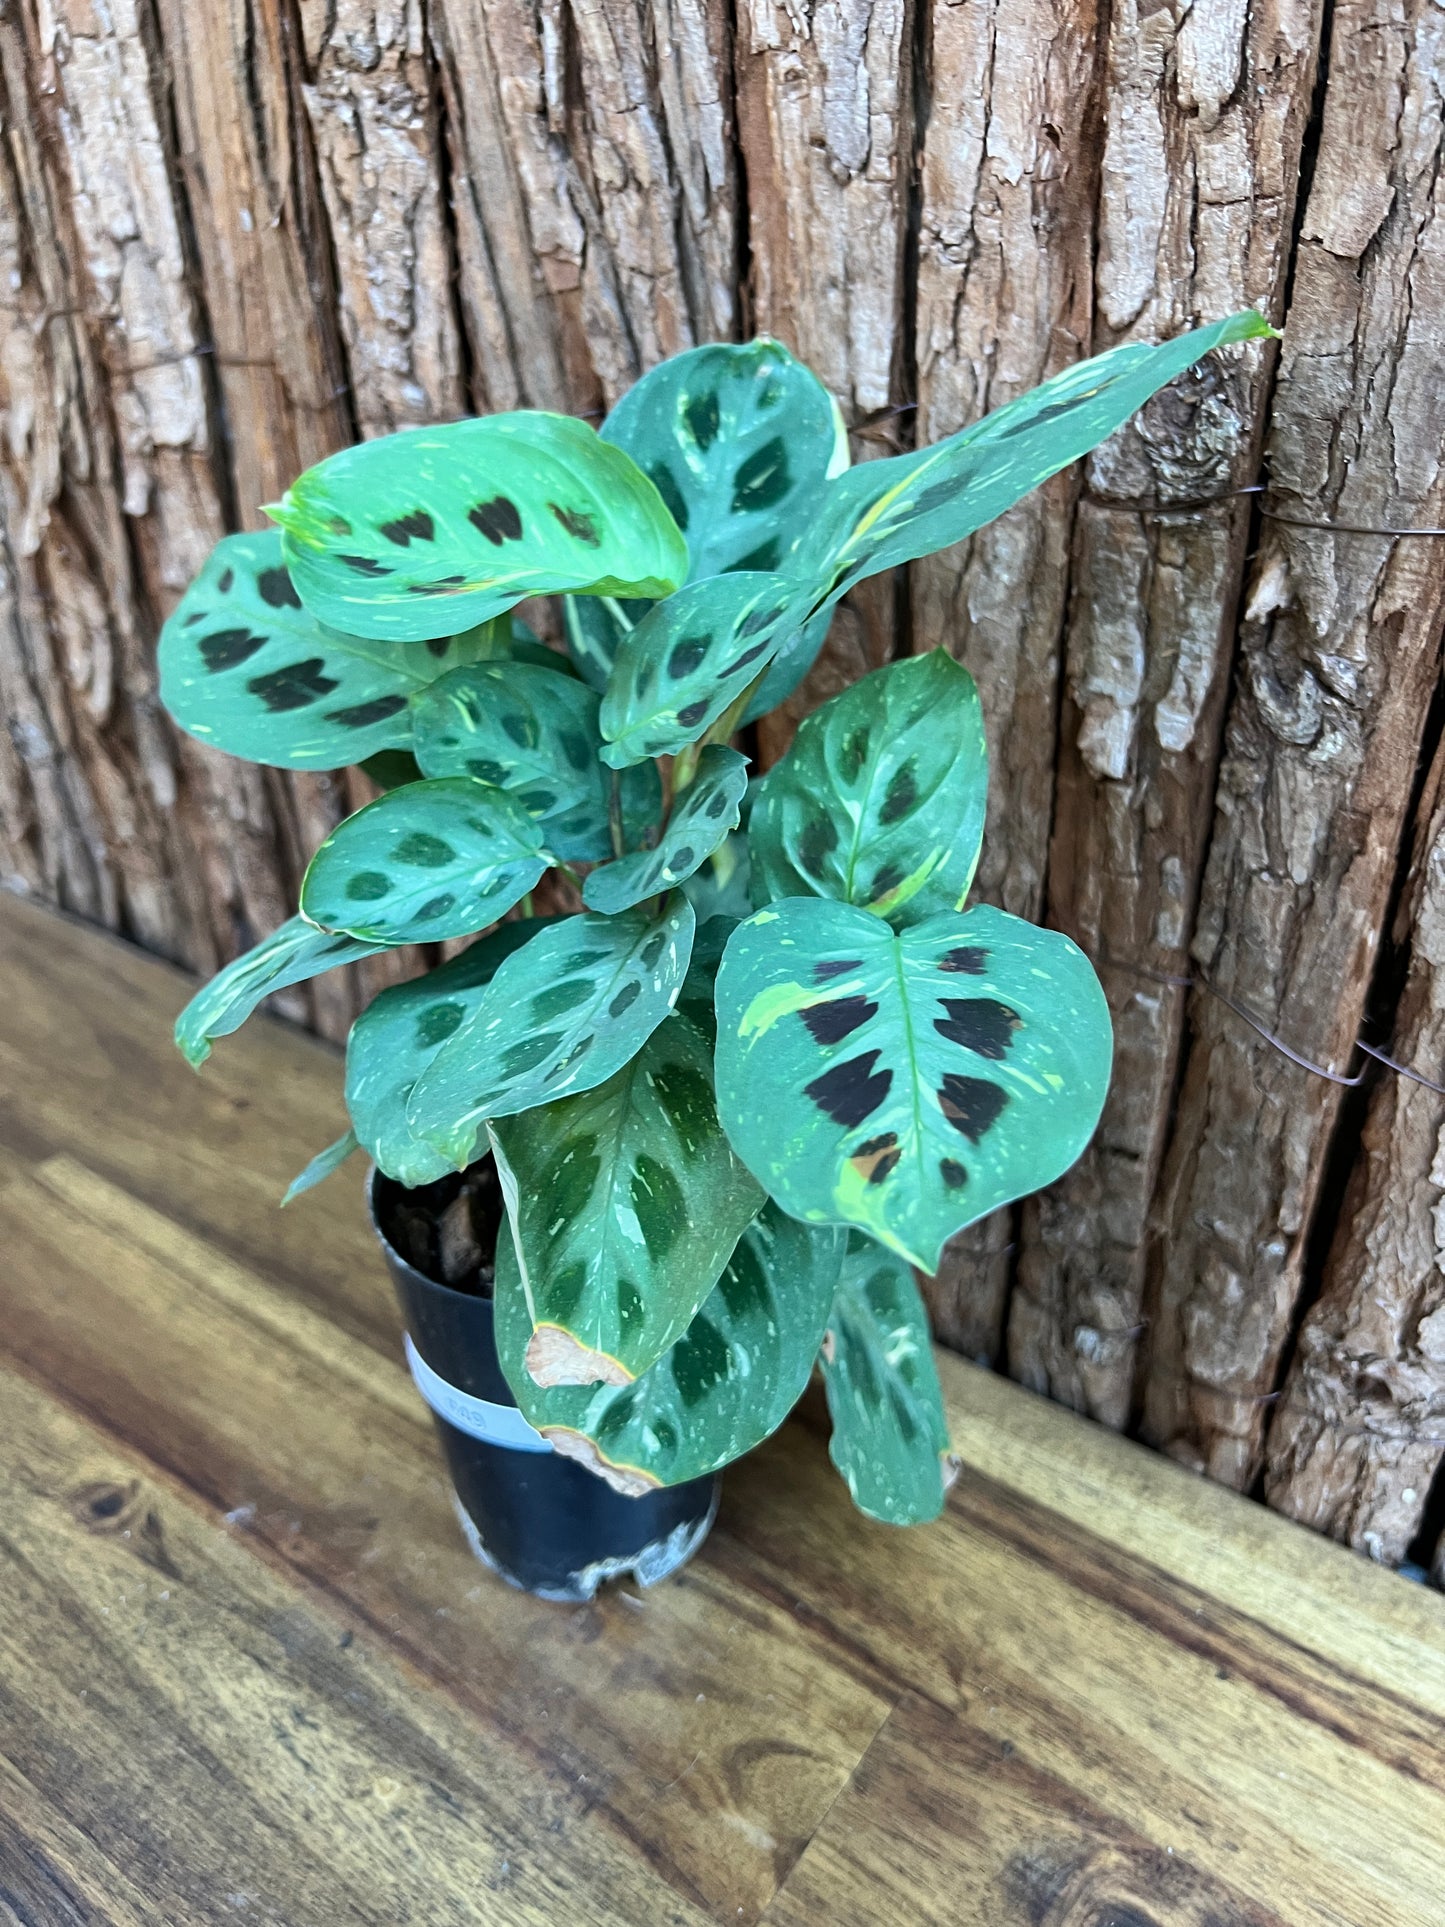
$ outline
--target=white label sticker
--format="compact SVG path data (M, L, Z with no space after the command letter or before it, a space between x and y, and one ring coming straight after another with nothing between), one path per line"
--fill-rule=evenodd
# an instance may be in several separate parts
M489 1444L525 1451L552 1452L550 1443L526 1421L519 1409L473 1397L439 1376L422 1358L408 1333L404 1338L407 1363L415 1385L429 1407L459 1431Z

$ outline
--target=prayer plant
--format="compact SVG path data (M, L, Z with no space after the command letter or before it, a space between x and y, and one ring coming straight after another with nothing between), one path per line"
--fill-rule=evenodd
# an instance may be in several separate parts
M1093 447L1208 349L1271 332L1246 313L1161 346L1129 345L1075 366L936 446L851 467L840 411L814 375L774 341L696 348L650 371L595 430L572 418L528 411L400 432L333 455L305 473L269 512L277 528L223 539L163 630L160 693L177 722L202 741L260 763L308 771L362 764L385 792L337 827L309 862L296 916L203 988L178 1021L178 1044L195 1065L269 993L392 946L472 938L461 954L374 999L351 1030L345 1079L351 1129L296 1181L303 1190L359 1145L393 1179L417 1187L491 1152L509 1209L494 1282L497 1338L508 1381L531 1424L626 1492L696 1478L739 1456L779 1426L820 1360L834 1427L831 1453L862 1510L895 1523L930 1519L942 1506L948 1441L914 1265L931 1272L952 1233L1064 1173L1096 1126L1111 1066L1110 1018L1092 968L1072 942L984 905L965 910L985 824L986 750L978 696L970 674L941 649L880 668L807 718L784 760L753 785L738 733L790 694L815 658L837 601L861 579L958 542ZM568 653L545 646L510 612L524 597L561 596ZM530 895L550 867L580 889L580 913L537 918Z

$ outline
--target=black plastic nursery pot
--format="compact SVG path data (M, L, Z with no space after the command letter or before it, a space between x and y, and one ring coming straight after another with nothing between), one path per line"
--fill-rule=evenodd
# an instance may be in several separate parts
M405 1319L407 1360L418 1391L432 1411L464 1533L478 1558L510 1584L547 1600L588 1601L605 1580L629 1575L646 1587L682 1568L704 1541L717 1509L721 1477L703 1479L629 1498L554 1449L522 1417L503 1374L494 1341L492 1299L480 1291L454 1288L431 1277L396 1249L383 1228L391 1207L411 1194L374 1169L367 1183L368 1210Z

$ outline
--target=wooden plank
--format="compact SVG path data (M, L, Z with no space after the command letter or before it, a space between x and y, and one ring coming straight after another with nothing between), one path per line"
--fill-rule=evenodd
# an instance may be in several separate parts
M1046 379L1085 352L1091 333L1091 283L1098 156L1097 87L1102 41L1094 0L999 0L967 8L934 0L926 7L916 318L919 445L939 440ZM1079 474L1076 468L1035 493L970 541L915 565L911 572L912 648L948 647L978 678L988 731L991 772L988 821L976 888L980 897L1033 920L1041 914L1053 795L1060 645L1069 573L1069 538ZM1004 1210L952 1243L928 1295L936 1334L969 1357L1001 1358L1017 1212Z
M892 1699L867 1673L825 1666L779 1607L754 1597L730 1566L725 1523L708 1564L668 1592L666 1608L613 1598L579 1617L539 1610L480 1574L457 1533L433 1436L397 1362L396 1316L350 1184L277 1217L275 1179L301 1161L338 1088L339 1064L324 1049L264 1021L220 1046L206 1076L172 1072L164 1022L176 979L119 946L19 907L5 906L0 929L28 934L32 949L13 939L5 955L10 1019L0 1036L0 1081L25 1099L7 1107L4 1138L25 1168L0 1196L0 1224L19 1233L0 1291L14 1302L7 1338L31 1371L221 1512L242 1509L249 1544L299 1579L324 1589L424 1668L433 1687L488 1721L498 1746L527 1730L556 1770L582 1775L616 1828L639 1835L682 1891L755 1916L862 1753ZM64 968L69 942L89 960L90 994ZM96 1116L126 1116L128 1127L91 1148ZM54 1074L26 1082L23 1067L49 1060Z
M1218 497L1255 480L1273 357L1259 346L1217 355L1162 394L1090 459L1077 523L1047 920L1073 935L1090 955L1177 975L1185 964L1206 846L1250 509L1242 498L1160 517L1146 508ZM1288 267L1300 153L1313 94L1320 0L1274 0L1172 11L1129 2L1111 14L1100 198L1094 351L1131 339L1157 339L1250 304L1278 317ZM1010 1369L1026 1383L1119 1426L1129 1421L1136 1347L1143 1332L1147 1219L1165 1148L1183 1015L1180 996L1118 966L1103 972L1117 1031L1112 1092L1093 1144L1068 1178L1024 1209L1022 1251L1009 1331Z
M1445 1749L1440 1741L1445 1603L1235 1501L1201 1529L1189 1502L1208 1491L1186 1474L951 1360L946 1395L965 1468L939 1527L906 1536L843 1522L822 1451L787 1461L800 1512L786 1540L743 1511L749 1552L822 1635L863 1661L887 1658L917 1701L905 1697L787 1884L773 1920L887 1918L895 1881L911 1878L918 1892L909 1917L1000 1927L1087 1918L1124 1918L1152 1879L1151 1922L1427 1927L1436 1917L1445 1823ZM1294 1615L1292 1552L1308 1580L1314 1554L1410 1601L1357 1613L1327 1594ZM1036 1457L1069 1516L1026 1495L1016 1470L1031 1423L1053 1435ZM1109 1473L1091 1512L1072 1517L1093 1439L1094 1469ZM780 1475L780 1444L745 1464L755 1493ZM1252 1566L1254 1526L1277 1545L1263 1572ZM1137 1498L1162 1474L1151 1517L1136 1519ZM1231 1591L1268 1602L1264 1617L1231 1602ZM1059 1891L1040 1904L1037 1884L1049 1870ZM975 1458L1006 1468L1003 1480L977 1469Z
M1219 806L1193 952L1203 972L1307 1059L1344 1068L1365 1010L1424 729L1438 678L1445 603L1445 543L1329 534L1276 519L1265 523L1241 629L1241 662L1219 781ZM1283 516L1370 526L1440 527L1445 520L1445 477L1434 400L1445 381L1445 239L1437 9L1357 0L1335 9L1320 150L1299 247L1267 456L1273 509ZM1247 1486L1259 1468L1266 1419L1299 1295L1341 1090L1291 1063L1219 1003L1196 994L1190 1005L1192 1040L1162 1192L1143 1419L1148 1438L1226 1481Z
M0 1903L36 1906L32 1919L210 1921L236 1912L283 1921L475 1921L479 1904L499 1927L657 1920L681 1927L703 1918L595 1817L586 1785L551 1773L520 1749L497 1748L483 1727L440 1697L417 1692L415 1679L385 1651L386 1639L253 1557L245 1544L117 1440L90 1427L7 1371L0 1380L5 1422L0 1483L0 1664L5 1712L0 1744L0 1798L25 1837L29 1867L0 1857Z
M26 1919L212 1919L203 1895L246 1892L275 1918L570 1920L942 1921L1020 1927L1107 1920L1133 1927L1429 1927L1445 1868L1445 1601L1007 1382L939 1355L961 1476L939 1526L903 1534L860 1519L825 1456L814 1406L729 1474L722 1520L701 1559L667 1587L574 1610L541 1606L481 1574L457 1533L433 1437L396 1358L396 1316L349 1184L332 1184L278 1217L270 1200L331 1117L340 1065L327 1048L264 1019L223 1043L199 1079L173 1057L166 1035L179 975L95 932L0 897L0 1410L0 1700L0 1909Z

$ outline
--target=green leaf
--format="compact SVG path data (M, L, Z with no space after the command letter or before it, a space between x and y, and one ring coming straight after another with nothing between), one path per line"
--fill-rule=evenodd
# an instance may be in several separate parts
M711 1084L711 1037L689 1017L675 1013L653 1030L639 1052L606 1082L569 1098L492 1122L489 1128L518 1258L530 1333L524 1342L525 1368L540 1385L626 1384L654 1364L688 1326L765 1195L732 1151L717 1119Z
M675 355L652 369L614 406L600 433L626 451L655 484L688 544L690 581L734 570L775 571L782 568L800 530L815 511L822 484L849 464L847 433L835 402L814 374L775 340L761 338L744 345L712 344Z
M385 989L375 997L354 1023L347 1043L345 1096L357 1139L384 1174L409 1188L433 1182L452 1170L451 1161L413 1132L405 1110L414 1085L445 1043L475 1011L502 961L533 938L549 919L506 922L468 946L465 951L421 977Z
M921 1524L938 1517L943 1508L947 1484L948 1435L926 1312L910 1270L895 1256L855 1233L851 1237L820 1358L832 1425L830 1456L845 1480L855 1504L868 1516L896 1525Z
M320 929L300 916L290 919L260 943L224 967L186 1005L175 1022L175 1042L189 1063L197 1069L209 1057L213 1041L238 1029L266 996L335 968L376 954L389 945Z
M282 1209L332 1175L360 1146L354 1130L348 1129L341 1137L317 1154L292 1181L281 1200Z
M832 1304L844 1245L841 1232L804 1227L767 1203L743 1232L715 1286L682 1336L653 1365L624 1387L607 1385L539 1387L526 1369L525 1356L532 1330L514 1247L506 1235L499 1242L495 1294L497 1342L502 1365L525 1418L563 1454L578 1459L610 1484L628 1495L709 1475L735 1460L778 1428L806 1386Z
M587 807L606 830L607 776L598 759L597 696L577 679L531 664L498 663L473 666L441 678L418 703L415 718L416 755L428 777L472 776L507 791L534 819L546 824Z
M467 619L445 623L434 642L379 644L326 627L301 602L284 561L279 531L227 536L220 541L160 633L160 699L180 726L208 745L262 764L325 771L359 763L381 751L411 747L411 699L443 672L474 659L487 646L477 633L453 634Z
M684 882L683 888L694 908L699 928L714 919L722 918L736 923L751 912L750 871L747 837L741 831L733 831L695 874Z
M1078 1158L1096 1125L1108 1084L1112 1039L1107 1005L1089 962L1071 941L986 906L932 918L895 934L884 921L851 904L791 897L763 909L733 931L717 978L719 1112L735 1150L783 1207L805 1221L854 1223L913 1263L933 1272L945 1239L989 1211L1055 1180Z
M650 602L591 596L569 596L562 599L565 635L570 659L583 680L599 693L605 691L621 643L654 605Z
M855 903L900 925L961 907L973 880L983 833L987 796L987 748L978 693L972 676L942 650L894 662L842 691L804 721L788 754L765 778L751 816L749 838L754 890L759 903L780 897L817 895Z
M379 789L390 790L421 780L422 772L410 750L384 750L366 759L358 766Z
M583 899L589 909L612 915L690 878L736 826L748 779L746 757L721 745L709 745L702 750L694 779L675 804L657 847L618 859L591 872L584 882Z
M625 639L619 651L600 711L604 761L620 769L650 756L674 753L699 738L755 679L794 632L801 615L798 586L775 574L732 573L693 583L653 609Z
M529 595L564 592L663 597L683 580L688 565L685 544L655 488L625 455L571 417L524 411L396 432L337 453L305 472L269 512L284 530L283 551L302 598L317 617L351 633L391 641L437 638L501 613Z
M485 1120L513 1115L603 1083L632 1058L674 1005L687 970L695 928L694 914L684 898L660 918L634 909L614 918L584 914L553 923L503 963L475 1011L443 1047L415 1087L407 1109L412 1128L464 1169Z
M1214 347L1269 336L1275 331L1251 310L1156 346L1131 342L1071 367L964 430L926 449L853 467L830 482L789 571L807 579L819 596L835 602L855 581L950 546L990 522L1041 483L1104 441L1155 393Z
M427 776L472 775L509 792L540 825L550 853L564 860L598 861L612 854L609 820L610 772L599 762L598 696L575 677L531 663L487 663L442 678L418 701L414 718L417 754ZM654 825L662 802L657 768L650 761L622 774L623 835L635 837Z
M431 779L391 791L342 822L313 855L302 882L301 912L313 924L386 944L433 941L470 934L496 921L536 883L548 866L537 827L522 806L501 790L471 777Z
M763 681L748 703L741 719L743 726L769 714L791 696L809 672L823 647L833 619L834 610L831 604L822 609L780 645Z

